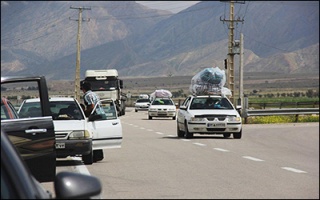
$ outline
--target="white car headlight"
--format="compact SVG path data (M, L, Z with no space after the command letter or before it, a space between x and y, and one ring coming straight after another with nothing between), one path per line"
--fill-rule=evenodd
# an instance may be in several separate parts
M192 117L191 116L190 121L205 121L205 118L198 118Z
M227 116L227 121L230 122L241 122L241 117L231 116Z
M155 108L150 108L149 111L157 111L157 109Z
M70 139L79 139L90 138L90 133L88 131L80 130L75 130L77 131L72 131L70 135L69 136Z
M177 111L173 108L170 108L167 110L172 111Z

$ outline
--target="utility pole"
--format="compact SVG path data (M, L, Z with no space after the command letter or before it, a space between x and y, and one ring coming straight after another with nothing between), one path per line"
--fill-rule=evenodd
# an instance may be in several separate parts
M74 94L76 99L80 102L80 50L81 46L80 48L81 28L81 22L86 20L82 19L82 11L85 10L91 10L91 8L87 8L81 7L76 8L71 6L70 9L78 9L79 11L78 19L74 20L77 21L78 21L78 25L77 42L77 53L76 64L75 81L75 94ZM69 19L71 20L70 16ZM89 18L88 22L90 20Z
M235 94L235 88L234 79L235 75L234 70L234 56L235 54L233 48L235 46L234 39L234 22L242 22L245 20L239 20L241 19L234 20L234 3L240 3L242 2L234 1L230 1L230 15L229 19L224 19L222 20L220 16L220 21L227 22L229 23L229 36L228 49L227 68L227 85L230 90L231 90L232 96L230 99L233 104L236 105L236 98L234 98Z
M241 110L245 109L244 108L243 101L243 60L244 50L243 33L241 33L240 40L240 57L239 61L240 59L239 68L239 100L238 105L241 105Z

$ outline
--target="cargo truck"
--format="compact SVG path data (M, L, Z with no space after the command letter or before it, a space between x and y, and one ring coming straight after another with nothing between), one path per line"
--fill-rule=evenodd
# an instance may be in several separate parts
M105 70L86 70L85 74L85 78L84 80L89 82L91 83L92 91L94 91L98 96L99 94L100 99L112 99L115 101L118 113L119 116L124 115L125 115L125 110L126 106L125 103L127 99L126 94L122 92L123 86L123 80L119 79L118 76L118 71L115 69L109 69Z

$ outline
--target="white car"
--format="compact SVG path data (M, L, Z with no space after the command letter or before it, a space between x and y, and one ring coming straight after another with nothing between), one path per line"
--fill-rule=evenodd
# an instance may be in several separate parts
M150 105L150 100L147 98L143 98L141 99L137 99L135 103L134 102L135 108L135 112L138 112L140 110L148 110L148 109Z
M205 95L203 96L190 96L186 98L180 107L177 116L177 136L179 137L192 138L194 134L222 134L225 138L229 138L233 133L233 138L238 139L242 138L242 120L240 115L237 109L241 109L241 105L236 109L228 98L220 96L214 95Z
M61 158L69 156L82 156L82 159L85 164L92 164L92 163L103 159L103 153L102 149L109 148L120 148L122 140L122 128L120 120L117 115L117 112L113 100L101 100L101 103L105 111L105 116L95 115L95 108L90 116L87 119L79 103L76 99L67 97L53 97L49 99L54 125L56 140L56 145L55 143L57 157ZM37 116L37 109L40 109L39 98L29 99L23 101L18 111L19 116Z
M173 120L177 119L176 118L176 108L175 104L171 98L161 98L157 97L159 98L155 98L150 105L148 111L148 117L150 121L153 117L172 117Z

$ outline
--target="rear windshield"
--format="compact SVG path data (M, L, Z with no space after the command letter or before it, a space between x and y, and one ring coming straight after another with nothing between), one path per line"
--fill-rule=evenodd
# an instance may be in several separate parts
M138 99L136 102L142 103L145 102L149 102L149 99Z

